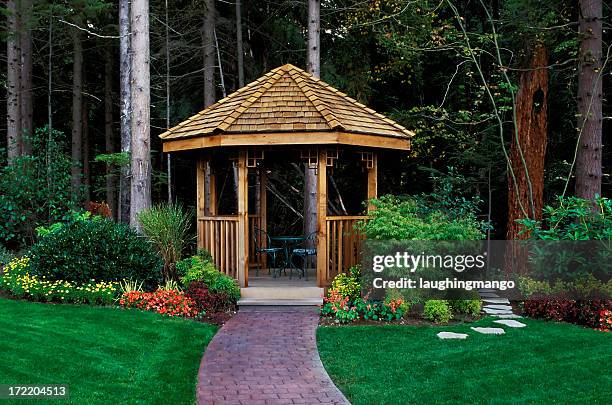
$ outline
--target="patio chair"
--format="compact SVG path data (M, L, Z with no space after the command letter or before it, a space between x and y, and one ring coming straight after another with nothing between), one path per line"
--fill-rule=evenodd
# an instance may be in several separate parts
M280 247L272 247L271 240L269 235L266 231L259 228L255 227L253 231L253 235L255 243L255 253L259 256L259 260L258 264L256 268L256 277L259 273L259 268L261 265L261 256L265 254L272 258L272 265L274 269L276 266L277 254L280 254L284 249Z
M308 281L308 274L307 269L308 259L313 256L317 256L316 244L316 240L317 232L312 232L305 237L302 241L298 242L292 250L290 260L292 264L292 268L299 269L294 265L293 258L296 257L300 257L302 260L302 272L301 276L305 277L306 281Z

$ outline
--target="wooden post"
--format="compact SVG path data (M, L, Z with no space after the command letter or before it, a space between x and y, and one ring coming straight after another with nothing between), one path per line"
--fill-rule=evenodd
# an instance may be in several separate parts
M216 174L213 169L209 160L208 164L209 176L208 174L209 188L208 205L209 215L213 216L217 216L217 209L218 211L217 202L218 197L217 195L216 178Z
M367 196L368 202L372 199L377 198L378 194L377 185L377 156L376 152L373 152L373 163L372 168L367 169ZM375 208L369 202L368 206L368 212Z
M317 281L318 287L326 287L328 282L327 277L328 269L327 246L327 228L326 224L327 210L327 152L325 148L320 148L318 155L317 194Z
M260 223L260 229L267 233L267 173L265 167L260 167L260 205L259 219ZM262 269L266 269L268 267L267 258L267 254L263 254L261 258L261 263ZM265 238L261 242L263 247L267 248L267 239Z
M248 206L248 169L246 165L246 151L244 148L239 151L239 157L237 162L238 176L238 191L237 195L238 199L237 203L238 211L238 264L237 269L238 281L241 287L248 287L249 241Z
M205 195L205 167L206 163L205 159L203 155L199 155L198 158L196 168L196 190L197 202L196 206L197 236L197 248L204 248L203 232L204 232L200 218L205 216L206 212L205 211L206 202Z

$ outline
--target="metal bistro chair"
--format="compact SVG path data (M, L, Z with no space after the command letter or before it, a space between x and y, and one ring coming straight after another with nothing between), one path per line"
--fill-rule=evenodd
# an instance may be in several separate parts
M300 257L302 260L302 277L303 275L308 282L308 274L307 269L308 259L313 256L317 256L317 251L315 247L316 245L316 232L312 232L305 237L302 241L298 242L292 250L291 255L291 260L292 268L299 269L294 265L293 258L296 257Z
M256 277L259 273L259 268L262 262L260 257L264 254L270 256L272 259L272 264L274 269L276 267L276 263L277 255L283 251L283 248L279 247L272 247L271 241L270 237L266 231L259 228L255 227L253 233L255 244L255 253L259 255L259 262L256 268ZM266 244L261 243L265 240Z

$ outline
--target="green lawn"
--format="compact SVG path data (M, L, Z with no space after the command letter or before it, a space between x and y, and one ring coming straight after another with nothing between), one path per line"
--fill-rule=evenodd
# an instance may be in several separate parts
M506 328L506 336L481 335L469 329L473 324L447 327L377 326L319 327L317 335L320 355L328 372L336 384L354 404L459 403L610 403L612 396L612 333L604 333L572 325L526 319L528 326L522 329ZM441 330L470 333L468 340L440 340L435 335ZM478 326L497 326L490 317L477 322Z
M166 318L153 313L89 306L41 304L9 300L0 298L0 384L69 384L70 403L82 404L103 403L114 404L125 403L192 404L195 400L195 389L200 359L206 346L216 332L217 327L187 320ZM24 401L14 401L20 405Z

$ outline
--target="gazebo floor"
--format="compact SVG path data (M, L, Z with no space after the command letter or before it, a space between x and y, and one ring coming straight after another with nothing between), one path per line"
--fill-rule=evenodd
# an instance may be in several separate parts
M272 306L283 305L322 305L323 289L316 286L316 269L308 269L308 281L304 278L299 278L295 270L293 272L293 277L289 278L289 269L286 276L283 272L280 277L274 278L269 274L267 269L260 270L257 277L255 269L251 269L249 273L249 287L241 289L241 299L238 303L239 306L258 305Z

